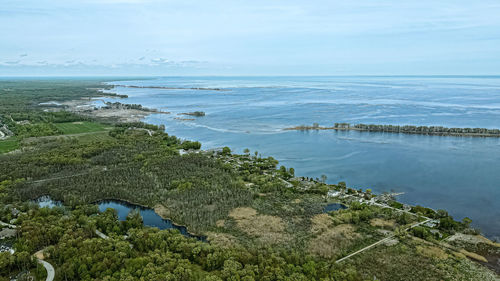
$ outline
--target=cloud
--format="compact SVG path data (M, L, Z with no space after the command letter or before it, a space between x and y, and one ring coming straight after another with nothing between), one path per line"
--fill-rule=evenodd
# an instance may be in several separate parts
M183 60L175 61L164 58L155 58L150 60L150 65L153 66L163 66L176 67L178 68L201 67L199 66L209 63L205 61L193 60Z
M7 61L0 63L3 65L10 66L14 65L18 65L20 64L20 60L16 60L18 61Z
M169 60L165 58L153 58L155 59L151 59L150 62L154 64L171 64L174 63Z
M26 57L29 55L26 53L22 54L19 55L19 57L23 58L21 57Z

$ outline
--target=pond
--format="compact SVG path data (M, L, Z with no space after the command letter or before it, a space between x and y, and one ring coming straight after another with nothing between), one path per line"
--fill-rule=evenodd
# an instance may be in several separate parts
M38 204L40 208L49 207L47 208L59 207L63 206L62 202L60 201L53 200L50 196L44 195L46 196L42 196L34 200L34 202Z
M187 237L195 238L201 241L206 241L206 237L202 236L197 236L189 233L186 227L177 225L168 219L164 219L155 213L153 209L147 208L126 202L117 200L106 200L98 202L99 210L102 212L109 208L116 210L118 215L118 219L121 221L125 220L129 213L133 210L137 209L139 212L143 220L143 224L146 226L159 228L160 230L167 229L176 229L180 231L180 233Z
M327 213L332 211L336 211L342 209L347 209L347 206L344 205L340 203L333 203L326 205L324 208L324 212Z
M175 229L179 230L181 234L187 237L195 238L206 243L206 237L202 236L197 236L189 233L186 227L177 225L167 219L162 218L151 209L119 200L106 200L98 202L99 211L102 212L109 208L116 210L119 220L123 222L131 211L137 209L142 217L144 226L160 228L160 230L167 229ZM51 199L49 196L43 196L33 201L38 204L40 208L46 207L50 208L63 206L62 202Z

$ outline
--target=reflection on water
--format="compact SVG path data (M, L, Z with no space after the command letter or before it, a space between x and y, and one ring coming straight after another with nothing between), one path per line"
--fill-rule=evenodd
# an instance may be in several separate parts
M176 229L180 231L180 233L187 237L192 237L202 241L206 241L206 238L202 236L197 236L193 235L188 232L186 227L182 226L176 225L171 221L167 219L162 218L151 209L121 201L115 200L107 200L99 202L98 206L100 211L103 212L109 208L116 210L118 215L118 219L122 221L125 220L129 213L133 210L138 210L143 220L143 223L145 226L154 227L161 229Z
M52 208L57 206L59 207L63 206L62 202L54 200L51 199L50 196L42 196L35 200L35 201L39 206L40 208L49 207L47 208Z
M151 209L117 200L107 200L98 202L99 211L102 212L109 208L116 210L119 220L124 221L130 212L137 209L142 217L144 226L155 227L161 229L177 229L184 236L197 239L206 242L206 237L193 235L188 232L186 227L177 225L167 219L162 218ZM49 207L47 208L59 207L63 207L62 202L53 200L48 196L43 196L33 201L38 204L40 208Z

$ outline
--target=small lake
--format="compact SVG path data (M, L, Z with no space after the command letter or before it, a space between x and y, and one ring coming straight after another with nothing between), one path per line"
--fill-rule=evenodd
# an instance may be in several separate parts
M47 208L59 207L63 206L62 202L54 200L51 199L50 196L42 196L34 200L35 203L39 205L40 208L49 207Z
M333 203L326 205L324 208L324 212L327 213L333 211L335 211L343 209L347 209L347 206L344 205L340 203Z
M206 241L206 237L193 235L189 233L186 227L177 225L168 219L164 219L155 213L153 209L147 208L126 202L117 200L107 200L105 201L101 201L98 203L99 209L102 212L109 208L116 210L118 217L119 221L124 221L132 210L138 210L143 220L143 224L146 226L159 228L160 230L167 229L175 229L179 230L181 234L187 237L195 238L201 241Z
M117 200L106 200L98 202L99 211L102 212L109 208L116 210L119 220L123 222L131 211L137 209L142 217L144 226L160 228L160 230L167 229L175 229L179 230L181 234L187 237L195 238L206 243L206 237L194 235L188 232L186 227L177 225L170 220L161 218L158 214L155 213L153 209L147 208L126 202ZM59 207L63 206L62 202L51 199L49 196L43 196L33 201L38 204L40 208L49 207L47 208Z

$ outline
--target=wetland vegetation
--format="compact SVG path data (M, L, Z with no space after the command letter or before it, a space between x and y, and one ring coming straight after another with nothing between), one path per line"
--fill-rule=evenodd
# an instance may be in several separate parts
M98 89L105 87L98 81L57 80L53 81L0 81L0 120L15 134L0 142L0 166L0 221L10 224L17 233L11 241L13 252L0 252L0 281L23 273L42 281L46 273L36 262L35 253L55 267L57 280L374 280L497 280L499 245L479 236L479 231L469 228L470 220L456 221L445 211L401 204L389 196L377 196L369 190L354 190L344 183L328 184L324 180L297 177L293 169L282 166L272 157L264 158L247 150L242 154L235 154L227 147L218 150L202 151L200 142L182 140L165 132L163 127L137 122L123 122L65 110L49 110L41 103L51 101L62 102L102 96ZM186 228L189 232L207 237L206 242L184 236L176 229L164 230L144 226L140 212L132 211L121 221L116 209L99 210L96 201L121 200L152 209L160 216ZM41 208L31 201L42 196L48 196L63 203L65 207ZM353 253L384 240L380 244L349 257ZM16 146L2 145L2 141L16 141ZM95 233L105 234L105 240Z

